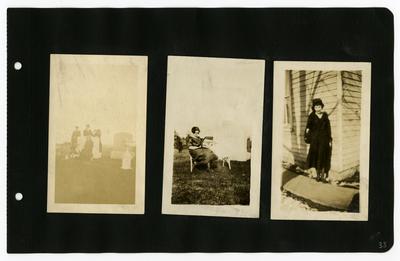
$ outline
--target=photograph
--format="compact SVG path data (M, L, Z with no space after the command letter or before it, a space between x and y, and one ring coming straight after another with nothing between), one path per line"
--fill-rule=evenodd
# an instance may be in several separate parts
M265 60L251 59L217 58L204 57L168 56L167 98L166 105L163 189L162 214L239 217L258 218L259 214L263 109Z
M275 61L274 66L274 90L271 199L271 219L318 220L349 220L368 221L369 140L370 118L370 84L371 64L358 62L305 62Z
M146 114L147 76L147 57L142 56L50 54L50 83L48 173L48 193L47 212L144 214L145 170Z

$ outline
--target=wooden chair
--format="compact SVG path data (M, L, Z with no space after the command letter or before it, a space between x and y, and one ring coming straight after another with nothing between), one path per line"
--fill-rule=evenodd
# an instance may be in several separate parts
M224 167L225 163L226 162L229 169L230 171L231 169L231 161L229 157L227 156L221 158L222 162L222 167Z

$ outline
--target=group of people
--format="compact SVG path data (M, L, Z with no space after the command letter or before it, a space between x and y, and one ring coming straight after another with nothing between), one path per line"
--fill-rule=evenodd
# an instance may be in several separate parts
M71 139L71 151L69 157L72 158L78 158L88 160L92 160L101 159L102 155L101 130L99 129L92 130L88 123L82 133L78 126L76 126L72 134Z

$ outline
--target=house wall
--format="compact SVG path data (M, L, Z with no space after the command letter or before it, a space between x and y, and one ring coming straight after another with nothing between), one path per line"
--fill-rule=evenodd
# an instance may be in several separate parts
M286 101L285 114L284 147L284 161L296 164L302 168L306 168L306 162L309 145L305 143L303 138L308 116L311 111L312 100L315 98L321 98L324 104L324 110L328 113L331 124L332 140L331 174L340 176L345 170L354 172L359 163L359 141L360 121L354 108L360 105L360 93L361 79L360 75L354 72L320 71L287 71ZM341 96L343 96L343 103L341 103ZM341 87L343 82L343 89L337 89Z
M361 88L362 82L361 71L342 71L341 75L343 86L343 125L343 168L341 172L341 176L346 176L352 173L356 170L358 170L359 165L360 145L360 136L361 120L360 116L361 112Z

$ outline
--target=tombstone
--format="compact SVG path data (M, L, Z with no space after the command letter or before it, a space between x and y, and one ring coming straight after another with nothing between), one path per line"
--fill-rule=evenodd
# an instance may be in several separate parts
M111 159L122 159L126 150L129 149L128 146L129 148L128 144L131 144L133 141L133 135L129 133L125 132L122 132L114 134L113 147L110 155Z
M131 164L132 156L130 152L129 151L128 147L127 147L125 152L123 153L122 160L122 164L121 169L128 170L132 169L131 168Z

